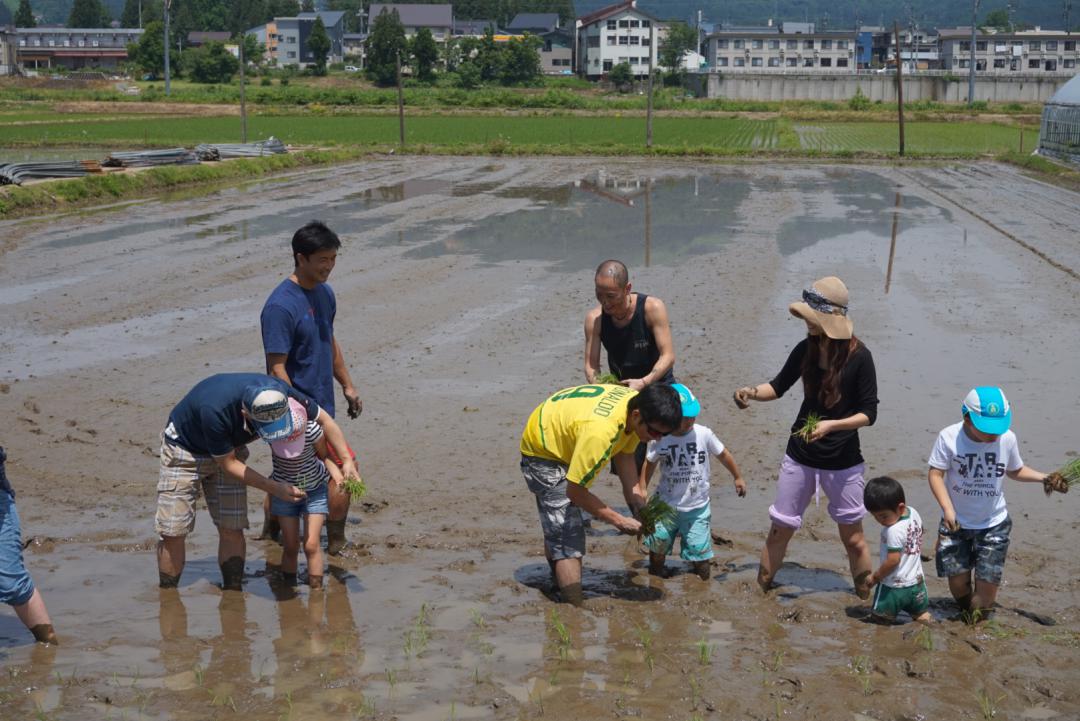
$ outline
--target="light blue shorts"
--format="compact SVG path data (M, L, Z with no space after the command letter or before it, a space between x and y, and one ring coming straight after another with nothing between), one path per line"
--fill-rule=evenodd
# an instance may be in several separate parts
M285 501L271 495L271 514L276 516L295 517L311 514L328 514L328 488L326 483L321 483L316 487L306 491L307 495L306 499L296 503Z
M658 524L653 534L645 538L644 543L651 553L667 556L672 552L676 537L680 538L680 557L687 562L698 562L713 558L711 531L711 503L696 509L678 512L674 521L669 524Z

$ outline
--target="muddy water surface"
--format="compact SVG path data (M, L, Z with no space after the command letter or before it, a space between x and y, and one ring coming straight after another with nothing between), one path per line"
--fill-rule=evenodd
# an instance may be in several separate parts
M912 167L647 164L638 161L405 158L295 174L234 188L0 227L0 404L9 419L0 439L8 451L32 571L62 636L59 648L35 648L9 609L0 611L0 717L170 719L449 718L844 719L982 718L995 706L998 718L1080 717L1076 497L1044 498L1039 488L1012 483L1006 493L1016 526L995 622L971 629L957 623L943 582L928 578L937 624L930 630L868 625L825 508L812 504L770 598L757 593L754 576L775 474L800 394L739 413L728 400L735 386L771 379L803 332L785 308L816 276L839 274L850 287L856 330L875 354L882 403L878 423L861 434L870 472L897 476L929 525L938 514L925 482L925 460L938 429L954 421L968 386L998 382L1010 394L1025 462L1047 471L1080 450L1075 358L1079 357L1080 198L994 165ZM339 300L337 332L366 405L362 419L342 422L372 492L352 514L351 547L331 564L324 593L274 591L268 579L279 550L264 541L249 540L245 593L221 593L210 518L200 513L179 593L157 590L152 527L158 434L172 405L208 373L262 369L258 316L264 298L290 268L288 242L293 229L319 217L341 232L345 245L331 280ZM585 611L551 604L534 507L517 470L517 439L528 412L550 392L581 379L581 319L592 301L591 269L611 255L629 263L634 287L667 302L678 355L676 371L703 399L702 419L730 446L751 486L739 500L721 468L713 480L714 578L702 583L675 559L668 580L647 576L636 543L597 523L590 529ZM622 505L615 480L605 476L594 490L612 505ZM268 470L267 450L252 446L254 464ZM876 554L877 524L865 526ZM252 525L262 519L251 494Z

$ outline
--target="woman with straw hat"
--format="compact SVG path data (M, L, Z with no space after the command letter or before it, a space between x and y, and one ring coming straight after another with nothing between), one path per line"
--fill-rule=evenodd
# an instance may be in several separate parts
M857 594L864 599L868 597L871 559L862 529L864 470L857 429L875 423L878 402L875 366L870 351L853 333L853 323L848 314L848 290L841 280L833 276L820 279L802 293L802 301L789 305L790 314L805 321L808 335L794 347L779 374L772 381L736 390L733 398L740 409L747 409L749 401L770 401L779 398L800 379L805 394L792 430L779 473L776 498L769 511L772 524L761 557L757 583L768 592L783 561L789 541L801 525L803 514L818 487L828 496L828 512L838 525L840 537L846 550Z

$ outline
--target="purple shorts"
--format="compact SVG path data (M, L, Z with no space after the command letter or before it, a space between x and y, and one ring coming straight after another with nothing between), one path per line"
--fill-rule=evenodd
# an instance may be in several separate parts
M769 509L770 518L777 525L797 529L801 527L803 513L813 497L818 483L828 498L828 513L837 524L850 525L860 522L866 512L863 502L864 476L865 464L860 464L843 470L824 470L802 465L785 455L780 470L777 486L776 499Z

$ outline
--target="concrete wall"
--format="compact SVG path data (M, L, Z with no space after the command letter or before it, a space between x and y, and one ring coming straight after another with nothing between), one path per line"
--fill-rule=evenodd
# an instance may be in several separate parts
M833 73L771 73L767 72L709 73L692 74L688 76L688 88L700 97L763 101L800 100L820 100L845 101L854 96L858 88L872 101L896 102L896 74ZM975 99L993 102L1044 102L1072 77L1061 75L1025 75L1002 77L976 77ZM953 103L967 102L968 81L966 77L916 73L904 76L904 102L924 100Z

